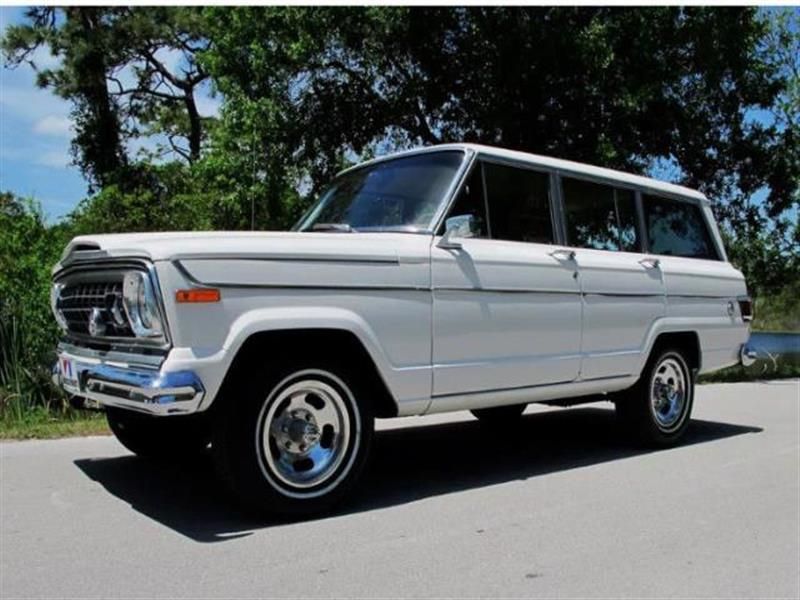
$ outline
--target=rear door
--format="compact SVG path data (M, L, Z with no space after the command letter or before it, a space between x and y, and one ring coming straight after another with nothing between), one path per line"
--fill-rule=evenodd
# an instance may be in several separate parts
M583 337L581 347L583 357L580 372L581 380L603 379L632 374L637 367L647 334L655 322L665 314L665 291L663 277L658 261L641 252L641 234L636 211L637 198L634 190L565 175L560 178L567 243L574 248L579 269L583 299Z
M447 216L471 214L483 224L478 237L459 239L460 250L438 248L436 237L432 249L434 403L437 396L568 382L576 379L580 363L581 300L575 262L566 251L556 246L550 173L491 162L478 162Z

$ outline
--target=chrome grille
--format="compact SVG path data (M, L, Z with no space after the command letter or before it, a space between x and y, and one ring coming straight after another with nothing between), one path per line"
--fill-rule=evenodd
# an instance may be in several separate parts
M64 284L60 292L57 308L66 320L68 331L72 333L84 335L92 335L90 328L90 321L95 310L104 329L100 337L135 337L124 311L122 304L122 290L123 286L121 277L115 280L73 282Z

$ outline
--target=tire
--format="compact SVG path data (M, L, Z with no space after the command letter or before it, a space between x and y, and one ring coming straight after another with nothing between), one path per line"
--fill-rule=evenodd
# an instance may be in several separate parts
M374 426L372 408L353 370L333 361L304 359L273 366L269 372L255 375L251 381L232 386L225 396L220 418L215 428L212 449L216 466L221 477L239 500L259 512L298 517L328 511L351 492L364 468L371 448Z
M142 414L127 410L109 407L106 411L107 421L116 438L129 450L138 456L148 458L156 458L160 460L183 459L202 454L211 442L211 430L207 419L200 416L182 416L156 417Z
M481 423L492 426L517 422L519 420L527 405L525 404L512 405L499 406L480 409L474 409L470 411L473 416L478 419Z
M677 348L668 348L655 351L650 357L640 378L634 386L621 395L616 402L617 415L630 436L638 443L653 447L666 447L676 444L684 434L690 422L694 396L694 376L682 351Z

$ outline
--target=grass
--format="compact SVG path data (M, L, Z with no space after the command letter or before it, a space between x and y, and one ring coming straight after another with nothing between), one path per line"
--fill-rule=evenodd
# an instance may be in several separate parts
M751 381L793 378L800 378L800 368L796 365L788 365L784 364L779 366L777 370L773 370L766 372L762 372L757 365L747 368L740 365L736 365L714 372L701 375L698 379L698 383L702 384L709 383L728 383Z
M40 407L27 411L22 417L12 416L5 416L0 419L0 440L45 439L93 435L106 435L110 433L104 414L90 411L80 411L73 409L55 411Z

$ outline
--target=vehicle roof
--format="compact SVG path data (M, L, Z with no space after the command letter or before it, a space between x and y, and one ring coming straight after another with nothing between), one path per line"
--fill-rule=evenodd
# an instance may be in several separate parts
M615 170L572 161L485 145L466 143L452 143L435 145L388 154L353 166L340 172L341 174L373 164L400 157L445 150L471 151L481 155L503 159L573 174L587 176L630 185L665 194L680 196L708 203L708 199L697 190L651 178Z

